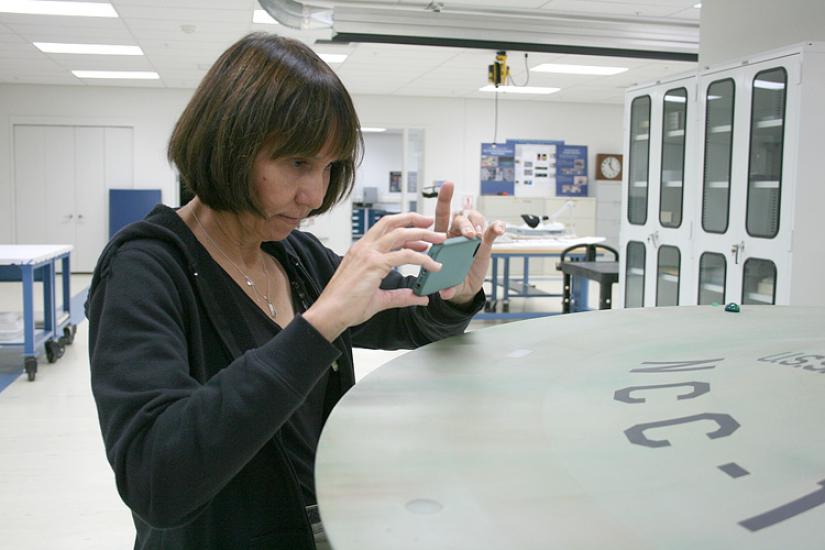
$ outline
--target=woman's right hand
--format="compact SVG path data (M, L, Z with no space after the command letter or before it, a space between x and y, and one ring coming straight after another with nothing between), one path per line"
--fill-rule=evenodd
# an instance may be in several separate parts
M364 322L377 313L386 309L429 304L429 298L416 296L410 288L383 290L379 288L380 283L393 268L405 264L419 265L430 271L439 271L442 265L425 253L430 243L435 244L443 242L446 238L446 234L426 229L433 225L434 218L414 213L383 216L348 252L316 302L304 312L303 317L330 342L336 338L347 328Z

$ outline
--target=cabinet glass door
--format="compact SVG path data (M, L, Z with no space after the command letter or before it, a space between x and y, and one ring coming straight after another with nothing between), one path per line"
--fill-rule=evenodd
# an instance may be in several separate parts
M745 263L743 267L743 281L742 304L771 305L775 303L776 278L777 276L776 265L772 261L764 259L749 258Z
M645 246L642 242L632 241L627 242L626 259L625 282L625 294L624 305L628 308L644 306L645 277L645 267L646 255Z
M628 220L631 224L644 225L647 219L650 133L651 101L650 96L641 96L634 99L631 105L628 186Z
M778 231L779 225L785 108L787 73L784 68L778 67L759 72L754 78L752 103L748 193L747 197L746 226L748 234L755 237L774 238Z
M663 100L662 146L659 219L662 226L675 228L681 226L683 203L683 188L685 157L685 142L687 111L687 91L684 87L666 91Z
M726 260L723 254L704 252L700 258L699 275L699 282L698 305L720 304L725 302L726 270Z
M658 255L657 270L656 306L673 306L678 305L680 270L680 252L678 248L673 246L664 245L659 247Z
M707 90L704 155L703 193L702 202L702 227L706 232L717 233L725 233L728 229L731 166L733 135L733 120L735 85L732 78L710 83Z

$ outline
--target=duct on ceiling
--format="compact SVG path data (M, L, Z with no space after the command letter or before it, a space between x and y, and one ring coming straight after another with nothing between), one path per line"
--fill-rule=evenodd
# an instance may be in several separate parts
M466 4L451 9L448 1L438 3L438 9L429 9L402 3L392 4L373 2L326 2L327 8L315 7L293 0L259 0L262 7L281 23L294 28L312 28L308 24L331 26L334 41L372 42L508 49L528 51L544 51L697 61L699 45L699 27L698 22L658 18L599 15L538 10L511 10L467 7Z

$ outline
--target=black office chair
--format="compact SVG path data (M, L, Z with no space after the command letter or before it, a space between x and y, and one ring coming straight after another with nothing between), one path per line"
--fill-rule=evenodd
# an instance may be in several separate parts
M619 252L609 245L599 244L579 244L568 247L560 253L560 260L556 267L563 272L563 292L562 313L570 313L572 306L572 272L598 282L600 287L599 309L610 309L612 301L612 284L618 281L618 267L608 269L604 266L589 265L588 267L573 265L578 262L598 262L599 250L603 250L613 255L613 262L617 264L619 260Z

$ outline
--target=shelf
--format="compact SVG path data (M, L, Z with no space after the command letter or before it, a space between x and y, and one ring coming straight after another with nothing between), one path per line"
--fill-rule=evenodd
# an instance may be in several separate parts
M746 294L747 298L753 301L762 303L767 304L773 304L773 297L769 295L762 294L751 292Z
M673 181L665 181L664 183L664 187L669 188L679 188L683 187L683 182L680 180L675 180Z
M780 181L757 181L753 183L753 187L759 189L778 189L780 185Z
M728 189L730 185L728 181L709 181L707 187L710 189Z
M775 128L783 126L784 121L781 117L776 119L769 119L758 121L755 125L755 127L760 129L769 128Z
M701 289L711 292L722 294L724 293L724 286L715 284L705 283L701 285Z
M649 185L647 181L635 181L633 182L632 183L632 187L641 188L645 188Z
M729 123L728 125L723 125L715 126L710 128L710 133L713 134L725 133L729 133L732 131L732 127Z

